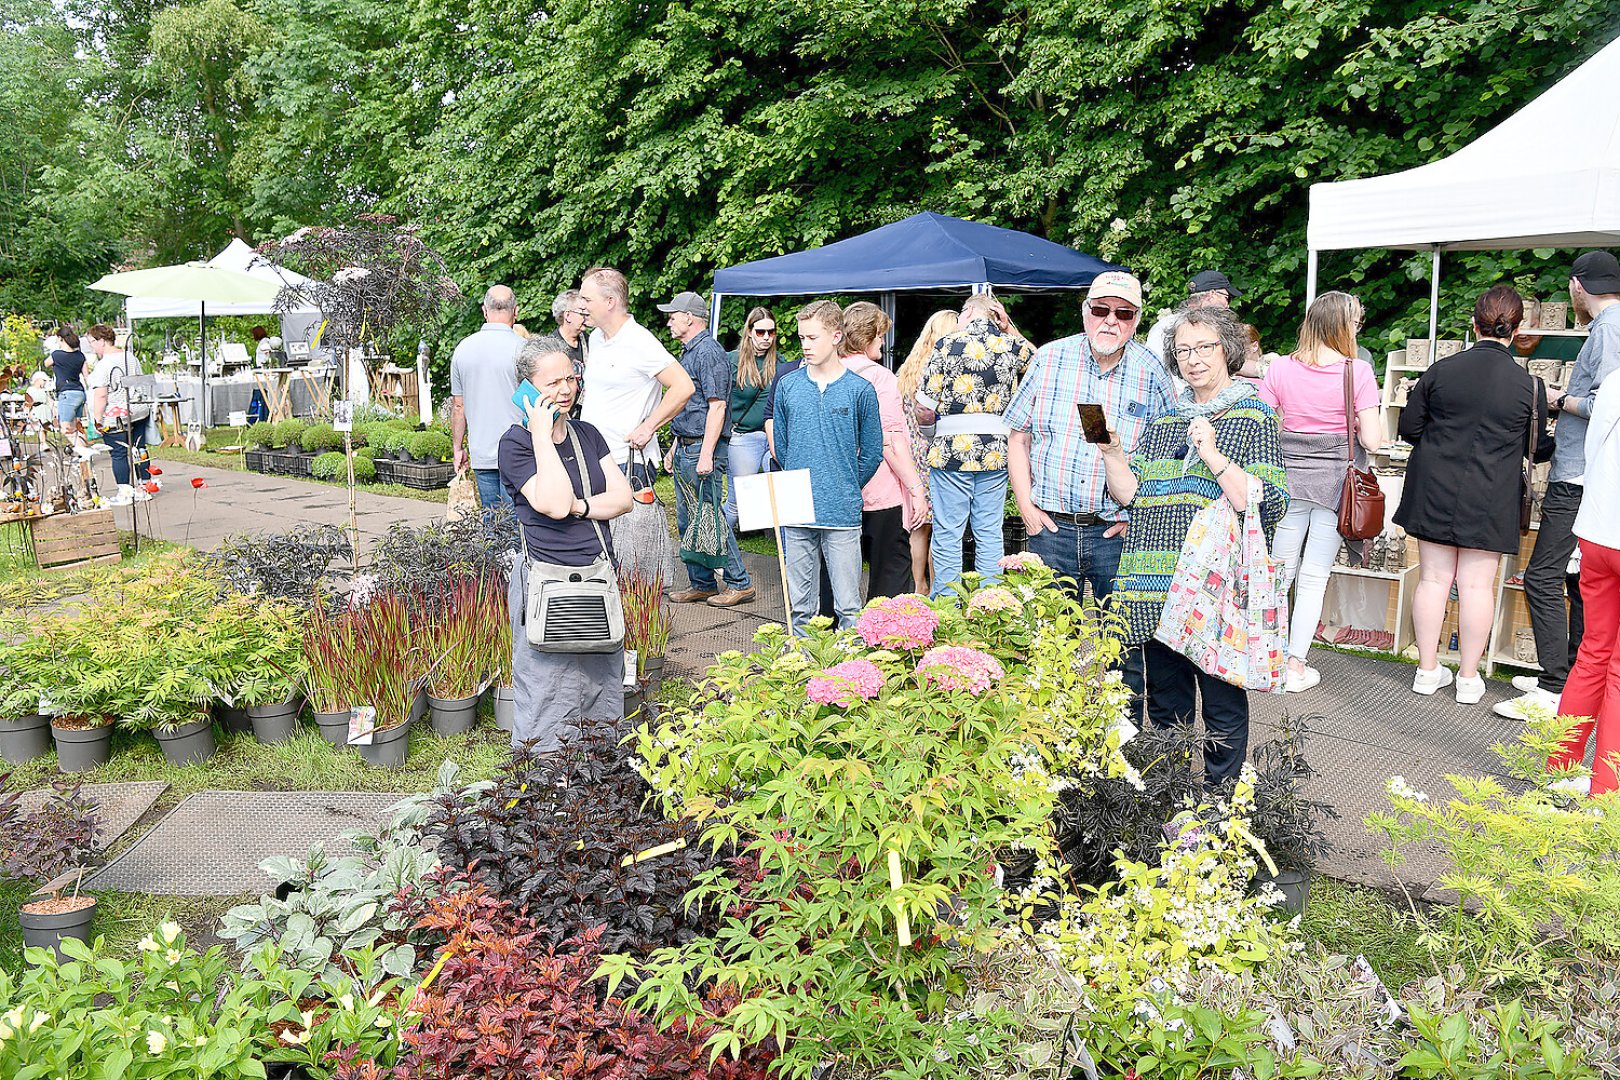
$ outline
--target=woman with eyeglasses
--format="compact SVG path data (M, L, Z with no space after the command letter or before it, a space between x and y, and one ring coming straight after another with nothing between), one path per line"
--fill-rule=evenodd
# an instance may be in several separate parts
M1314 299L1301 325L1295 351L1271 364L1259 386L1259 395L1280 414L1281 444L1291 498L1287 514L1278 527L1274 552L1283 594L1292 587L1295 593L1289 628L1286 692L1304 692L1320 682L1320 673L1305 663L1320 619L1331 570L1343 542L1338 530L1338 508L1351 449L1344 383L1347 364L1351 371L1356 465L1365 469L1367 452L1377 451L1382 441L1377 380L1371 365L1357 358L1356 332L1361 322L1361 304L1345 292L1326 292Z
M1166 363L1188 386L1173 411L1151 421L1128 459L1111 418L1109 441L1102 449L1109 494L1128 511L1128 525L1112 597L1125 622L1127 643L1144 643L1147 719L1156 726L1191 726L1197 718L1200 697L1206 736L1204 755L1206 785L1216 787L1236 778L1247 753L1249 718L1248 692L1201 670L1193 661L1154 639L1174 570L1195 515L1221 497L1240 513L1248 508L1251 479L1260 482L1262 524L1269 543L1289 504L1276 415L1249 382L1233 378L1244 364L1247 342L1241 323L1224 307L1205 307L1183 312L1164 335Z
M514 747L533 740L540 752L555 750L588 720L623 721L623 649L601 653L544 653L529 643L525 623L530 559L565 567L587 567L604 555L616 565L607 523L629 511L633 500L630 486L600 431L590 423L568 419L580 388L571 359L552 336L527 340L516 360L517 372L540 392L540 398L529 405L521 425L512 425L500 439L498 455L500 479L511 496L524 543L509 580L509 607L513 630Z
M768 392L775 382L779 357L777 321L766 307L755 307L748 312L738 348L729 354L733 376L729 410L732 428L728 449L730 477L724 515L734 530L739 525L735 482L739 477L767 471L771 448L765 429Z

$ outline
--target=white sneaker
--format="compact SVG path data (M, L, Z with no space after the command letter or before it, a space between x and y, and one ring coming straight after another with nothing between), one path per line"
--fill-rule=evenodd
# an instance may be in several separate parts
M1591 776L1574 776L1550 782L1547 786L1550 790L1577 797L1585 797L1590 794Z
M1298 673L1290 669L1287 674L1285 682L1285 691L1291 693L1298 693L1303 692L1317 685L1321 679L1320 671L1308 666Z
M1431 696L1439 690L1453 683L1454 679L1453 672L1448 668L1441 665L1431 671L1425 671L1419 667L1415 673L1412 688L1413 692L1425 696Z
M1559 703L1559 695L1538 688L1525 692L1521 697L1498 703L1493 708L1494 713L1505 718L1523 721L1533 721L1556 715Z
M134 500L134 490L128 485L118 485L114 494L106 500L106 505L116 507L133 505Z
M1539 677L1534 675L1512 676L1511 683L1514 688L1522 693L1528 693L1540 689Z
M1455 680L1455 697L1458 704L1465 705L1477 704L1483 697L1486 689L1485 682L1482 676L1477 675L1471 678L1458 676Z

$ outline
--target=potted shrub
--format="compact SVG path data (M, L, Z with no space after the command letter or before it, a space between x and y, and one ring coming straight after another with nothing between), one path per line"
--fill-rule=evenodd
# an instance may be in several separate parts
M30 814L22 810L19 793L0 794L0 875L21 879L52 878L37 892L50 894L20 905L19 918L27 947L57 947L62 938L71 937L86 941L95 912L96 898L79 894L83 863L92 853L99 827L94 810L76 782L58 785L39 808ZM61 895L71 884L72 894ZM63 873L70 868L78 868L77 872ZM0 784L9 777L0 775Z
M241 652L242 672L236 683L234 694L235 703L246 708L255 736L260 742L272 743L293 737L302 703L299 692L304 678L302 631L298 615L290 605L273 601L259 601L242 621L244 632Z
M21 655L27 648L26 641L12 646L0 638L0 760L12 764L21 764L42 756L52 747L48 719L39 712L39 690L25 674L21 665ZM20 628L3 628L0 632L8 635L26 633Z
M457 578L435 601L430 614L428 640L435 661L428 675L428 701L434 733L442 736L467 732L475 725L477 703L488 678L494 626L501 618L491 595L496 591L493 583L466 576Z
M400 593L390 591L375 593L366 604L353 612L356 654L345 670L350 699L353 706L369 706L375 709L375 728L370 742L352 744L364 760L379 767L402 767L407 760L409 729L413 717L413 704L420 690L416 669L420 663L413 635L410 601Z
M452 447L450 438L442 432L431 429L410 435L405 445L411 457L416 461L426 463L449 461Z
M304 428L299 435L299 446L307 454L319 455L323 453L342 449L345 437L328 423L317 423Z
M1250 756L1255 769L1254 805L1248 827L1264 845L1278 871L1273 876L1262 861L1254 883L1256 888L1272 883L1283 896L1282 909L1292 913L1303 912L1308 902L1311 880L1317 860L1330 847L1320 825L1323 816L1337 818L1337 811L1328 804L1304 797L1299 788L1315 774L1302 755L1308 733L1302 721L1285 721L1276 739L1258 747Z
M217 625L213 619L199 619L189 625L164 625L156 632L126 634L121 651L121 678L137 697L117 710L121 726L127 730L152 732L170 765L186 765L209 760L216 750L209 704L216 692L209 676L215 661L226 649L207 636Z
M322 737L332 745L340 747L347 744L352 689L346 671L357 655L354 620L348 611L330 612L324 603L316 602L304 630L305 690Z
M647 575L638 570L620 571L619 578L625 623L625 649L635 652L639 685L645 689L649 699L656 698L658 688L662 681L664 658L670 631L670 615L664 599L664 582L661 575Z
M505 589L501 588L497 590L498 618L493 620L490 636L490 651L489 662L494 675L490 692L494 713L495 726L500 730L510 732L515 726L515 693L513 683L513 638L511 620Z

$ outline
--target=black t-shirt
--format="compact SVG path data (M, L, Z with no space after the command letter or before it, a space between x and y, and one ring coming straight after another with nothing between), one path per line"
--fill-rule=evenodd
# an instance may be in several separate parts
M52 366L55 376L55 389L58 394L67 391L85 392L81 374L88 361L81 350L56 350L51 353Z
M533 558L566 566L586 566L601 555L605 543L611 552L611 538L606 524L578 518L552 519L533 509L521 493L521 487L536 474L534 443L529 430L514 424L501 438L498 447L498 465L502 482L514 499L516 517L524 529L529 553ZM571 420L586 458L591 493L601 494L607 488L601 461L612 454L599 430L590 423ZM571 440L566 439L555 448L574 486L574 497L580 497L579 470Z

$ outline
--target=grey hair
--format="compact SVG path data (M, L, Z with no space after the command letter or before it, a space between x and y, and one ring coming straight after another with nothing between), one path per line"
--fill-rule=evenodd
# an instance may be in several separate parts
M1213 304L1215 296L1226 293L1225 289L1212 289L1189 294L1181 306L1183 310L1193 310Z
M507 286L498 284L492 286L487 290L482 303L484 310L491 312L516 312L516 302L514 292Z
M1184 326L1204 326L1215 332L1222 348L1229 374L1235 375L1241 370L1247 354L1248 337L1241 321L1227 308L1219 306L1207 306L1179 312L1164 332L1163 349L1163 360L1171 375L1180 376L1180 370L1174 354L1178 330Z
M581 293L576 289L570 289L558 295L551 307L552 320L560 324L564 316L568 311L573 310L575 305L579 302Z
M572 359L565 350L561 341L555 335L538 335L525 341L518 354L515 363L516 373L519 380L534 383L534 373L541 361L554 355L560 356L569 363L572 371Z
M969 295L962 306L960 314L963 321L988 316L993 307L994 298L985 292Z

